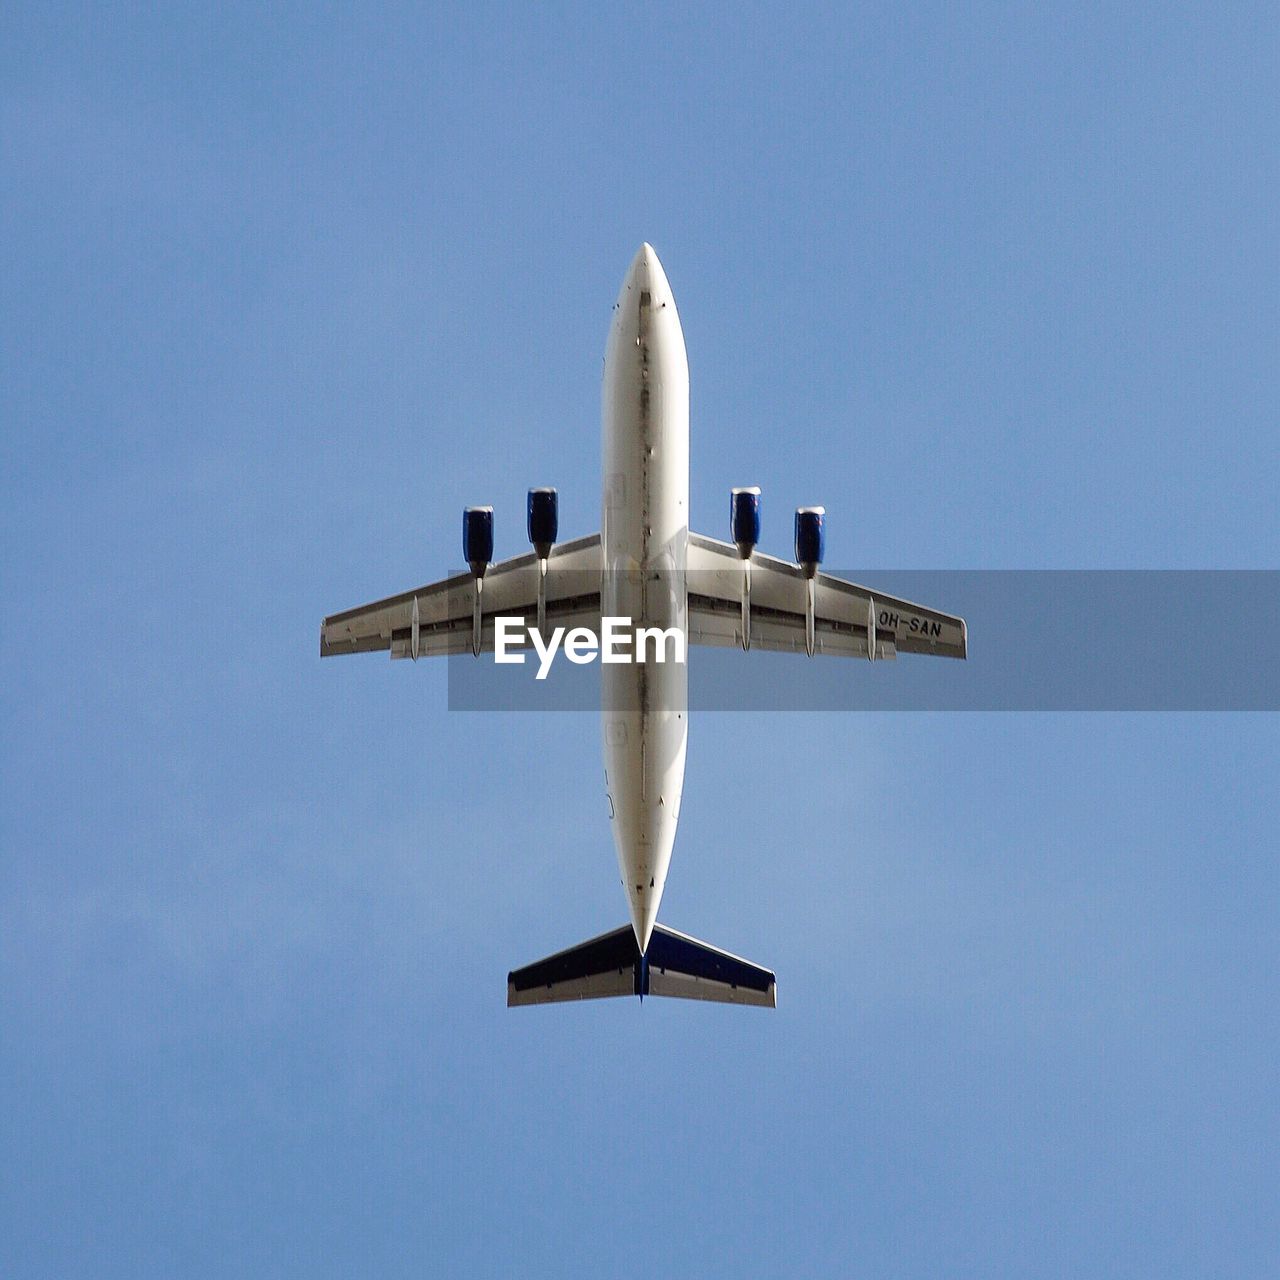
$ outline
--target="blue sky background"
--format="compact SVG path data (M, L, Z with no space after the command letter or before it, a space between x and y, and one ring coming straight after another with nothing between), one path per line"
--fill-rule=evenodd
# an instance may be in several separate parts
M0 1273L11 1277L465 1275L1273 1276L1280 1251L1276 791L1280 728L1275 715L707 714L692 724L686 798L663 919L778 970L776 1014L655 1001L507 1012L505 971L625 919L604 805L595 717L448 713L443 667L315 657L321 615L437 577L458 561L459 507L494 502L500 554L521 550L525 487L558 484L566 537L597 527L599 378L609 305L641 239L658 247L681 309L692 369L694 524L723 537L730 484L765 487L765 549L786 555L793 505L826 502L829 563L891 568L1275 568L1280 519L1277 24L1270 6L533 6L209 6L207 10L25 4L0 18L0 395L4 597L0 839ZM1140 635L1082 616L1098 662L1141 665ZM1206 640L1193 600L1173 625Z

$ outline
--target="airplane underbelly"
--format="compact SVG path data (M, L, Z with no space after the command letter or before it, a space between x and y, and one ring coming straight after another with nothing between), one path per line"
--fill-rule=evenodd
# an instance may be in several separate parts
M684 578L688 530L688 373L683 336L670 290L655 257L647 263L642 250L626 279L615 310L606 357L602 402L603 503L602 538L606 569L601 610L605 616L631 618L637 627L679 632L687 649L687 604ZM645 948L658 909L674 842L683 782L687 736L687 665L674 659L675 640L667 638L667 660L602 665L602 709L606 786L619 866L639 944Z

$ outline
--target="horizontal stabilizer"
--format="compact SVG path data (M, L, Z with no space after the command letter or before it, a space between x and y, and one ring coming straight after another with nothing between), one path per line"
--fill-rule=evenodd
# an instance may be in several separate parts
M741 958L663 926L655 924L647 953L642 956L630 924L508 974L508 1007L615 996L664 996L776 1008L776 975Z

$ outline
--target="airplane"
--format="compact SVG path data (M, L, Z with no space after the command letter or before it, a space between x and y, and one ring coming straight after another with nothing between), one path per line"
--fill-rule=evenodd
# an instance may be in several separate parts
M323 619L320 656L388 650L392 659L495 652L496 618L518 618L545 635L548 624L599 630L602 618L629 618L635 625L674 629L690 644L870 659L918 653L962 659L968 655L965 620L882 594L822 572L825 509L800 507L794 517L795 563L758 553L762 492L755 486L731 489L728 543L689 530L689 377L685 340L670 284L653 247L644 242L634 256L615 302L607 340L602 389L602 523L600 533L559 544L557 490L530 488L526 514L531 553L493 563L493 507L467 507L463 513L463 553L468 572ZM776 976L767 969L656 922L677 830L685 769L688 720L687 665L683 662L602 663L602 726L606 797L630 923L508 973L509 1007L616 996L664 996L776 1008Z

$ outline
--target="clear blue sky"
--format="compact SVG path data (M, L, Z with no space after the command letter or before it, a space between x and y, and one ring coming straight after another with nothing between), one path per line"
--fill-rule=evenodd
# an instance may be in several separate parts
M1273 1276L1280 1253L1276 791L1280 727L1275 715L719 714L692 724L685 807L662 918L777 969L777 1013L635 1001L507 1012L506 969L624 921L592 715L449 714L441 667L316 658L321 615L436 577L458 562L459 507L493 501L501 554L521 549L524 488L558 484L566 536L597 527L599 368L611 300L640 240L658 247L682 312L692 371L694 525L723 537L730 484L765 487L765 549L786 554L790 507L825 501L831 564L910 568L1276 568L1280 283L1276 13L1269 5L1077 6L467 6L462 17L405 6L222 5L162 15L149 6L21 4L0 19L0 401L4 595L0 847L0 1275L22 1277L465 1275ZM1079 619L1101 662L1142 664L1141 631ZM1193 600L1172 624L1205 636Z

